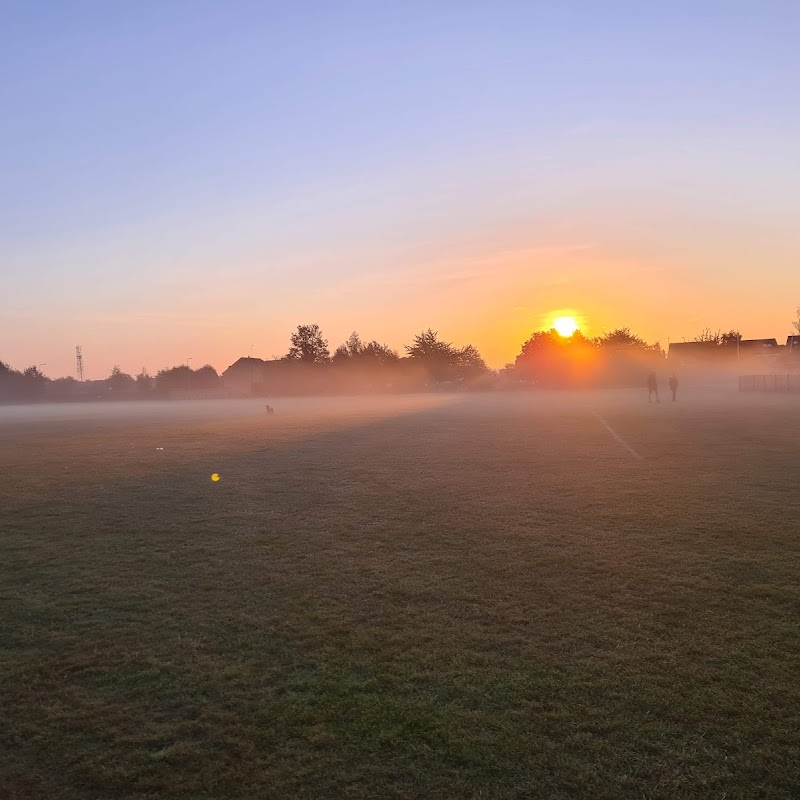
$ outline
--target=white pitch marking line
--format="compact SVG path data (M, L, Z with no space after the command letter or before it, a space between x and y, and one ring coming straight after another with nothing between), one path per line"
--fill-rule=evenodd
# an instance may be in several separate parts
M616 432L610 425L598 412L593 410L592 413L610 433L614 439L634 457L643 461L643 457L637 452L623 439Z

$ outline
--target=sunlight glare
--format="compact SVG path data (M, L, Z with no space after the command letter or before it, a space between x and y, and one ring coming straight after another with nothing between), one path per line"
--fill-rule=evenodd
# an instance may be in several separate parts
M563 316L555 319L552 326L560 336L567 338L571 337L578 329L578 325L573 317L569 316Z

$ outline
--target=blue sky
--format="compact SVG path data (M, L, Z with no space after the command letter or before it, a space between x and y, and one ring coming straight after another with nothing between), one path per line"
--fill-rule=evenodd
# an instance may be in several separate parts
M92 377L103 377L115 362L130 371L171 365L190 357L223 368L253 345L262 356L285 352L290 329L300 322L319 321L334 346L353 329L401 348L419 328L432 326L457 343L473 341L495 366L513 358L523 337L559 308L574 309L590 333L624 323L651 339L681 339L708 328L739 326L746 335L784 335L800 292L794 276L800 247L799 139L800 3L348 3L142 2L130 3L0 3L0 271L0 358L17 366L46 361L50 375L71 372L73 345L83 343Z

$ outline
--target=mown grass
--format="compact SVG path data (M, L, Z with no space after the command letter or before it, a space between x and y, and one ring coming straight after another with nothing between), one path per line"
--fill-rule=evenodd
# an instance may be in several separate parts
M791 398L695 398L655 407L624 394L473 397L452 402L425 398L319 405L286 400L269 420L258 413L192 420L152 418L0 425L2 487L0 557L0 796L14 798L532 798L792 798L800 796L800 559L797 449L800 419ZM644 458L630 458L591 414L595 408Z

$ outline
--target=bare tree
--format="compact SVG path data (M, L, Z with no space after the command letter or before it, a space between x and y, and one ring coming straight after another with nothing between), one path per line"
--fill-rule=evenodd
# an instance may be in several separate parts
M720 331L714 332L710 329L706 328L697 336L692 340L695 342L712 344L717 345L721 344L721 335Z

